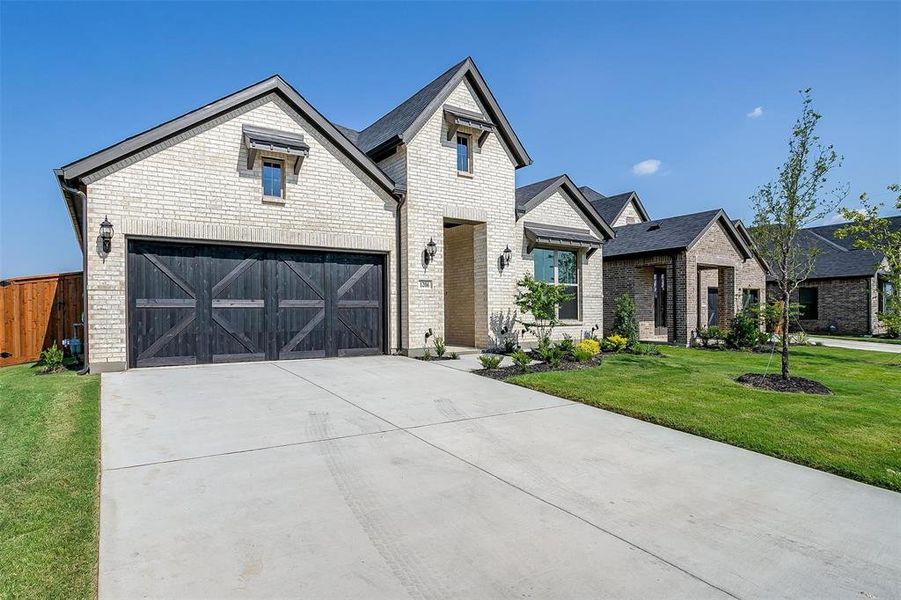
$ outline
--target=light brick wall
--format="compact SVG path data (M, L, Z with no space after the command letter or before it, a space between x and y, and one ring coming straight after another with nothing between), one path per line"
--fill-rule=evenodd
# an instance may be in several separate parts
M812 287L818 289L818 320L799 320L802 330L810 332L828 332L833 325L836 333L854 335L874 334L883 333L884 329L877 317L878 305L876 278L863 277L846 279L823 279L809 280L802 283L800 287ZM766 287L769 300L779 300L778 289L775 284L770 284ZM798 302L800 291L796 290L791 297L791 302ZM798 328L793 322L792 329Z
M613 227L617 227L625 225L643 222L643 219L638 211L634 201L629 201L621 213L614 223L610 224Z
M440 106L407 146L407 197L403 218L407 255L404 259L404 287L408 293L409 305L405 315L404 346L414 350L424 345L424 333L430 328L444 336L444 267L447 254L442 245L443 220L447 218L474 223L475 333L477 347L489 346L501 337L504 329L515 330L516 311L513 301L517 291L516 282L523 274L532 272L531 260L525 252L523 220L588 228L565 200L562 204L550 199L520 220L515 219L515 164L497 134L489 135L483 146L474 150L472 178L456 174L456 143L447 140L447 126ZM576 336L602 317L602 287L601 254L598 250L590 260L582 259L583 301L584 318L581 324L559 328L559 334L566 332ZM486 114L465 80L450 95L445 103ZM431 237L440 245L435 260L427 266L422 260L422 252ZM508 245L515 251L510 265L501 271L498 259Z
M393 199L276 95L268 95L95 174L86 180L88 200L88 231L94 233L106 214L115 227L112 252L104 258L91 243L88 249L88 290L91 364L124 366L126 362L126 240L127 236L267 244L275 246L333 248L387 253L390 346L396 347L397 296L395 278L395 204ZM241 128L244 123L303 134L311 152L295 177L291 158L286 163L286 200L282 205L262 201L259 157L252 170L247 170Z

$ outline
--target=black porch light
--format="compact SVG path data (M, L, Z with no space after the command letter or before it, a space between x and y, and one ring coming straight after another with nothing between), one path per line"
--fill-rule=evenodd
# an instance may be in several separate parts
M426 263L431 262L434 258L437 251L437 245L432 237L430 240L426 245L425 255L426 259Z
M505 267L509 265L512 259L512 251L508 244L502 253L502 266Z
M106 215L100 226L100 236L102 243L102 249L105 254L109 254L111 250L111 242L113 235L113 226L109 221Z

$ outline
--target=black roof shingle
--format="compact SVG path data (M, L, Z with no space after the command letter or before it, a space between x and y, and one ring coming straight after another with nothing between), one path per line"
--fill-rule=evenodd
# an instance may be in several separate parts
M736 243L749 258L753 255L723 211L719 209L627 225L613 228L617 236L605 244L605 258L613 258L639 254L666 253L684 250L690 247L693 243L715 220L722 219L724 226L733 237Z

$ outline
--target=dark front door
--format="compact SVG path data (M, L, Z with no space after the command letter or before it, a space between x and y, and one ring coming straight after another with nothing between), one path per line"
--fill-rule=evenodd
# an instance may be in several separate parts
M707 288L707 305L708 311L707 326L709 327L718 325L718 288L712 287Z
M129 365L146 366L375 354L383 351L384 321L383 257L375 255L133 241L129 243L128 272L129 304Z
M666 333L667 321L667 314L666 269L654 269L653 276L654 308L654 313L655 335L661 335Z

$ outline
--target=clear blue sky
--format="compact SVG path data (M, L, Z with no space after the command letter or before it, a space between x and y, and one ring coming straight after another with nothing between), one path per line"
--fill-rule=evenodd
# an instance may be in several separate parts
M121 3L115 4L1 2L2 64L2 181L0 185L0 275L11 276L81 269L80 251L50 170L279 72L326 116L350 127L364 127L464 56L472 54L535 163L517 173L519 185L564 172L606 194L636 189L653 216L660 217L722 206L735 218L750 218L748 197L784 159L787 135L800 106L797 90L812 86L816 107L824 116L819 133L846 158L837 178L851 185L850 203L862 190L886 200L885 186L901 178L901 3L846 2L517 4L357 4ZM637 175L632 167L644 161L661 161L655 173Z

